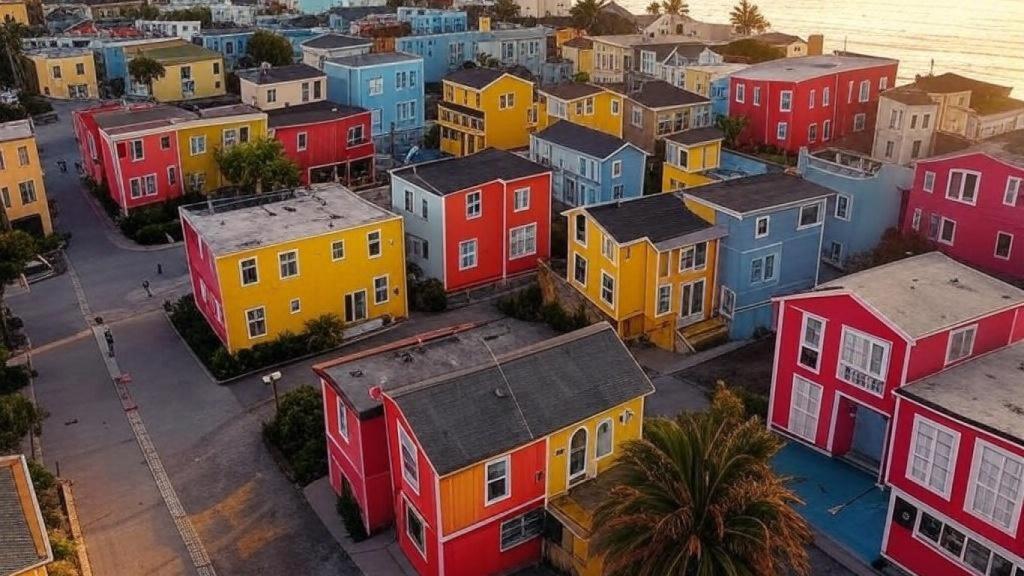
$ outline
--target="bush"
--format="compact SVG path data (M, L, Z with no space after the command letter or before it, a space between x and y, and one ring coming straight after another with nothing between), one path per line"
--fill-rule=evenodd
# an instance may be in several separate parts
M351 491L351 487L346 479L342 476L342 494L338 497L336 508L351 539L355 542L359 542L367 539L367 535L363 521L361 510L358 503L353 496Z
M32 402L23 396L16 394L0 395L0 454L12 453L18 451L25 436L34 431L40 431L43 414Z
M846 271L851 273L902 259L914 255L926 253L935 249L934 243L921 234L913 233L904 234L895 228L890 228L884 232L883 236L878 245L871 251L856 254L847 259L845 266Z
M144 245L150 245L163 244L167 242L167 238L164 224L149 224L139 228L131 237L138 243Z
M55 561L73 561L77 558L76 547L75 543L62 531L58 530L53 530L49 532L49 539L53 555Z
M541 311L541 318L556 331L562 333L567 333L588 326L590 323L582 304L573 315L568 313L556 302L550 302L542 306Z
M304 385L281 396L280 408L273 420L264 425L263 431L267 440L281 451L295 475L295 480L303 486L327 473L326 442L322 399L318 389Z
M413 280L409 280L410 304L413 310L425 312L440 312L446 310L447 306L447 296L443 284L440 280L432 278L420 281Z
M62 560L60 561L55 561L46 565L46 568L48 576L77 576L81 573L75 564L68 560Z
M543 297L539 285L533 284L524 289L499 299L497 303L498 309L503 313L509 316L520 320L529 321L541 321L541 308L543 304Z
M342 343L344 336L344 323L336 314L326 314L321 316L307 321L304 326L305 330L306 340L309 350L314 351L327 350L336 347Z
M15 392L28 385L30 378L30 372L28 368L19 365L17 366L0 366L0 393L5 395Z

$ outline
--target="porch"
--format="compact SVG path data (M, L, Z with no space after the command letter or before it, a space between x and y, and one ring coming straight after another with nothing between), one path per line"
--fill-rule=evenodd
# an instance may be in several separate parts
M594 515L598 508L610 495L612 489L620 482L622 474L616 466L606 472L574 486L568 492L550 500L547 507L549 515L546 525L543 551L544 559L559 571L574 576L596 576L603 573L603 563L601 558L592 556L589 549L593 531Z

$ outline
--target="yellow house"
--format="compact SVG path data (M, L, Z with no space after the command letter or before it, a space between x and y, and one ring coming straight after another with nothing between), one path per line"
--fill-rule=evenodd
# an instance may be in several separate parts
M567 281L613 320L618 333L624 339L645 339L662 348L673 350L693 350L727 333L725 323L713 318L718 247L725 230L709 223L687 209L679 198L670 194L658 194L619 202L571 209L563 213L568 219Z
M30 24L25 0L0 0L0 21L5 22L16 22L27 26Z
M749 64L731 63L720 63L722 64L696 65L686 66L683 75L683 88L688 91L708 98L712 98L711 87L713 82L723 77L728 76L749 67Z
M588 38L580 37L576 37L561 44L560 48L562 57L573 62L573 74L586 73L589 80L593 77L594 54L593 41Z
M158 102L171 102L224 95L225 91L223 58L219 53L185 41L181 41L169 45L161 44L156 46L142 45L134 46L125 49L126 57L129 61L137 57L148 57L162 64L165 70L164 76L153 80L150 85L139 84L130 78L130 92L136 95L151 96Z
M438 103L438 122L440 126L440 150L456 156L468 155L489 147L505 150L529 146L529 135L536 130L536 107L534 103L533 83L512 74L489 68L461 69L443 78L443 100Z
M0 517L3 521L0 525L0 567L6 576L47 576L46 565L53 561L53 555L40 507L25 457L20 455L0 456Z
M674 134L665 138L665 160L663 164L662 191L666 192L706 184L720 180L710 172L720 167L722 143L724 136L720 129L712 127L694 129Z
M241 101L263 110L270 110L309 103L319 102L326 99L326 74L315 67L300 63L282 66L263 68L254 68L236 71L240 84Z
M95 65L92 51L80 48L42 48L23 54L27 85L34 91L42 95L58 99L78 99L97 98L98 94Z
M44 183L42 170L31 120L25 119L0 124L0 193L3 209L0 229L14 228L23 230L39 236L52 234L52 225Z
M229 198L180 208L186 240L186 253L197 305L230 353L273 340L284 332L299 333L305 330L306 322L330 313L344 322L346 336L353 336L407 315L403 221L401 217L371 203L338 184L331 183L262 196L258 204L251 198Z
M537 119L537 130L542 130L559 120L565 120L622 138L623 120L623 96L617 93L592 84L584 83L563 83L538 88Z
M235 144L267 136L267 114L243 103L200 110L198 119L177 125L178 148L180 159L180 170L187 190L199 193L205 193L231 183L223 177L216 161L216 150Z

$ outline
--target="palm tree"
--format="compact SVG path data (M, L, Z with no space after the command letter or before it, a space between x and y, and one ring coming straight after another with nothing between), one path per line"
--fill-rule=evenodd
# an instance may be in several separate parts
M733 26L736 32L745 36L752 34L753 32L762 33L770 27L770 24L760 11L759 7L748 0L741 0L738 4L734 6L730 13L730 22Z
M20 63L22 48L22 38L28 36L29 31L27 27L20 23L12 21L8 21L0 25L0 46L6 53L7 58L5 64L0 70L0 82L8 86L23 87L22 74Z
M605 573L617 576L772 575L790 573L807 576L809 569L806 547L813 540L809 527L792 506L801 502L786 485L787 479L775 475L769 463L785 442L767 430L759 417L745 419L743 405L737 396L720 385L707 412L680 415L674 420L656 419L645 422L644 439L627 442L619 458L621 482L595 513L594 550L605 557Z
M716 125L723 132L724 138L724 142L727 147L733 148L736 146L738 137L746 127L749 119L745 116L719 116L716 121Z
M577 28L586 29L589 33L597 23L602 10L608 0L579 0L570 10L570 14L573 24Z
M662 0L662 7L665 14L680 16L687 15L689 14L689 7L686 0Z
M657 1L653 1L645 9L647 14L654 15L659 15L661 10L661 5Z

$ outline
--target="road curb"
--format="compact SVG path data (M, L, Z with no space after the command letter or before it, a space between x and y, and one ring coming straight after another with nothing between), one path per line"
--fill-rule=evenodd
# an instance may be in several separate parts
M92 576L91 564L88 556L87 549L77 513L77 508L73 496L71 483L65 480L61 480L59 484L68 519L71 535L76 544L76 554L81 572L81 576Z
M116 227L97 200L88 191L84 186L80 185L77 187L93 211L102 223L104 234L111 243L116 247L123 250L137 252L158 252L167 250L181 246L183 241L166 244L147 246L141 245L125 237Z

